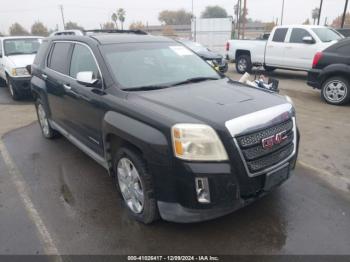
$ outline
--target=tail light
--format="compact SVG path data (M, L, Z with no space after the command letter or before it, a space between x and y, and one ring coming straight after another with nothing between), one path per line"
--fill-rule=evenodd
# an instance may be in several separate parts
M316 67L320 60L323 56L323 53L321 52L317 52L314 57L312 65L312 68L316 68Z
M229 51L230 47L230 43L228 41L226 44L226 51Z

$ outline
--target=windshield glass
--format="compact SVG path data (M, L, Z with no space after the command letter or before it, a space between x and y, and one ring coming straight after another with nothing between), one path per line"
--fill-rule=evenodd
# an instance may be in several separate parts
M27 39L8 39L4 41L4 48L5 54L6 56L13 55L32 54L36 54L39 48L41 41L41 39L33 38L29 38Z
M342 35L336 32L336 31L329 28L313 28L312 30L318 37L322 42L329 42L341 39L344 37L340 36Z
M102 53L112 73L114 78L122 87L128 89L149 86L161 86L172 85L193 78L212 78L219 79L220 76L211 66L185 47L176 43L142 43L114 44L102 46Z
M200 44L196 42L188 41L181 41L183 44L192 50L197 53L198 52L203 52L208 51L208 49Z

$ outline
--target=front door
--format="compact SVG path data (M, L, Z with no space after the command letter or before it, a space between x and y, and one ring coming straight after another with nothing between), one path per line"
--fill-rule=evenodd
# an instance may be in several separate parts
M270 42L269 40L267 43L265 54L265 64L268 66L278 67L282 67L285 61L284 60L285 45L285 41L288 30L288 28L277 28L274 33L272 38Z

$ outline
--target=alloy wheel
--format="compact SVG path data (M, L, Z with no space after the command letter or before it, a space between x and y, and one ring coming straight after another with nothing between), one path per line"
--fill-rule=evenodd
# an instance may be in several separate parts
M325 97L328 101L337 103L340 102L346 97L347 93L347 88L345 83L339 80L333 80L328 83L327 84L324 91Z
M49 136L49 131L50 133L48 120L46 114L46 113L42 105L40 104L39 104L37 109L38 111L38 117L40 125L45 136Z

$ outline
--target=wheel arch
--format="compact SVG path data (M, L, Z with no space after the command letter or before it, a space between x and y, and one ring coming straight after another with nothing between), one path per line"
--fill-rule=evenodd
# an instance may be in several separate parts
M247 55L247 56L251 57L251 52L248 50L241 49L237 49L236 51L235 58L236 62L237 60L239 57L239 56L243 55Z
M350 81L350 66L342 64L332 64L324 69L320 76L320 83L321 89L323 85L327 80L327 79L338 76L342 77Z

